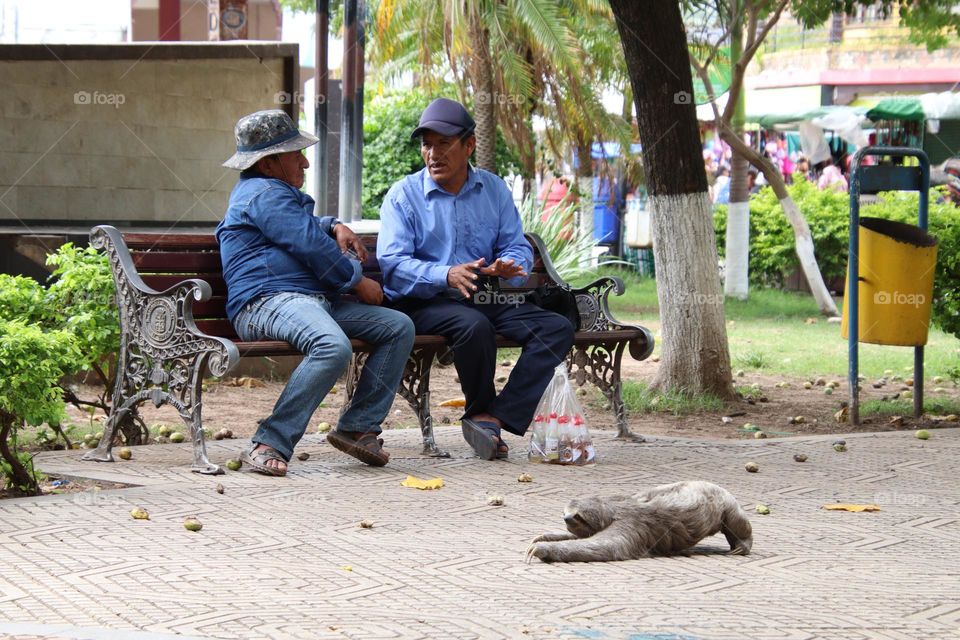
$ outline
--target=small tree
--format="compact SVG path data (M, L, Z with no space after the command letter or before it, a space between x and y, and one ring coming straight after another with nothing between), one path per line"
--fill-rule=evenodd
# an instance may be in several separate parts
M83 360L76 339L69 332L61 330L45 331L40 325L32 325L16 320L0 320L0 469L9 489L28 495L38 495L39 487L30 456L17 450L17 435L24 425L58 424L64 419L64 406L58 384L62 377L79 369ZM4 276L0 284L0 291L10 284L11 276ZM13 282L14 286L21 286L23 282Z

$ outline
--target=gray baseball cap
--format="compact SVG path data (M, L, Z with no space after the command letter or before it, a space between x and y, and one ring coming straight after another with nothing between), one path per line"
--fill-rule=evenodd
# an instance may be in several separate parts
M458 102L444 98L439 98L434 100L424 109L417 128L411 133L411 138L416 138L422 135L426 130L431 130L445 136L450 136L473 132L475 128L475 122L465 108Z
M237 150L222 166L239 170L246 170L263 157L275 154L301 150L318 142L318 138L311 134L299 131L288 114L279 109L259 111L242 117L235 126L235 134Z

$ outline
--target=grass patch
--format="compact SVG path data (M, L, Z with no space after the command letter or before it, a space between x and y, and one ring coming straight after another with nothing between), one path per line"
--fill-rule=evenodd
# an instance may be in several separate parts
M758 400L766 394L762 390L759 386L745 385L740 386L736 386L735 389L738 394L745 399L749 399Z
M714 412L723 410L726 406L723 400L711 394L689 395L679 391L657 392L651 391L645 383L631 381L623 381L622 396L628 412L637 413L667 412L676 415L690 414L701 412Z
M913 416L913 400L901 400L868 400L861 403L860 412L862 416L876 416L880 417L901 416ZM925 398L923 408L924 413L936 415L947 415L951 414L960 415L960 400L949 398Z
M766 368L770 365L770 361L764 352L752 350L734 357L734 363L738 366L751 369L762 369Z

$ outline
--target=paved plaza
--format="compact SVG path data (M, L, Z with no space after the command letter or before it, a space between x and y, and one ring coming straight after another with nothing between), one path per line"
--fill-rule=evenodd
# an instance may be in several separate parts
M511 461L483 462L471 457L456 428L438 428L438 443L452 453L451 459L420 458L416 430L386 432L392 462L384 469L368 468L337 452L316 435L308 436L297 449L312 454L307 462L294 461L287 479L240 472L212 478L189 473L189 445L157 445L134 448L134 460L110 464L80 463L77 451L41 453L38 465L47 472L137 485L131 488L0 501L0 637L73 639L222 638L547 638L632 640L853 639L879 638L905 640L960 638L960 488L957 481L960 430L938 430L925 442L906 432L846 436L848 452L834 452L831 436L781 440L699 441L660 438L645 444L620 444L607 432L594 433L602 460L594 467L576 468L528 464L515 437ZM750 513L755 543L750 557L726 556L722 535L703 541L692 556L594 564L551 565L523 562L528 540L544 531L562 529L562 507L571 496L622 492L684 479L709 479L730 489ZM408 475L445 480L443 489L422 492L399 484ZM837 502L878 504L881 512L827 512L820 505ZM234 457L242 441L210 442L214 462ZM204 525L199 534L183 529L187 516L197 516ZM133 521L128 512L137 505L149 511L150 521ZM753 513L757 502L770 506L770 516ZM504 496L504 506L488 506L490 495ZM759 473L744 472L748 459L759 463ZM531 484L516 481L523 471L534 476ZM793 462L795 452L809 455L806 463Z

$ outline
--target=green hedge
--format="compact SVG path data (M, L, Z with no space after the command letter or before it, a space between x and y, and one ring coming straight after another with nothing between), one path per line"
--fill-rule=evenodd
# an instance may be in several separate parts
M772 189L767 187L750 198L750 249L749 266L751 283L762 286L782 287L785 277L800 267L796 256L793 231ZM843 279L846 273L849 217L849 194L830 190L820 191L813 183L801 181L788 187L789 192L808 222L814 242L816 257L825 281ZM940 193L932 189L930 193L929 218L929 231L940 240L934 292L933 320L945 330L960 337L960 209L949 202L940 202ZM916 224L919 198L917 192L889 192L879 194L878 202L861 205L861 217L872 216ZM719 254L724 257L727 206L717 206L714 216Z

